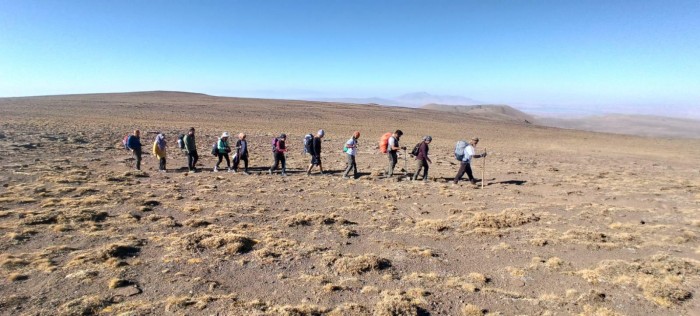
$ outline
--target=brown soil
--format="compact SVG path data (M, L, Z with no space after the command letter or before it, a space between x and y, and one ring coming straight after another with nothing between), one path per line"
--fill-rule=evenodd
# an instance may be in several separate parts
M30 315L120 314L329 315L658 315L699 314L700 262L700 140L646 138L555 129L430 110L294 101L221 98L195 94L154 92L126 94L86 95L0 99L0 313ZM426 183L378 177L387 160L375 147L382 133L398 128L405 132L401 144L412 148L423 135L432 135L430 180ZM222 131L249 134L253 175L210 172L215 162L208 149ZM448 182L459 167L452 154L456 140L480 136L480 148L488 148L484 190L465 181L455 186ZM303 134L325 128L324 165L331 175L303 174L309 158L300 154ZM283 131L289 135L289 178L265 173L271 162L270 139ZM176 136L191 126L196 127L202 173L187 173L185 156L176 148ZM357 161L362 176L354 181L341 178L343 144L355 129L363 132ZM121 147L121 138L134 127L142 129L145 148L143 172L133 171L130 154ZM157 160L149 155L154 136L150 131L163 131L169 138L168 173L157 173ZM474 161L475 177L481 178L482 160Z

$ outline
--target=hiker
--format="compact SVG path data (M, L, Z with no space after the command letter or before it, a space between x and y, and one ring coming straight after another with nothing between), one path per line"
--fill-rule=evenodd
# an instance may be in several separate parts
M127 148L131 150L136 162L136 170L140 170L142 155L142 145L140 142L140 130L136 129L133 134L134 135L129 136L127 142Z
M220 163L222 162L223 158L225 158L227 165L227 171L230 172L231 168L229 156L231 149L228 142L229 134L228 132L223 132L223 133L217 142L217 152L218 161L214 168L213 167L213 172L218 172Z
M416 157L415 156L416 162L416 170L412 178L413 181L417 180L419 172L423 169L423 180L424 182L428 181L428 173L429 167L428 163L432 163L432 162L428 155L429 149L429 145L432 140L432 136L425 136L421 142L417 146L418 151Z
M406 150L406 147L400 147L399 141L403 133L401 130L396 130L390 138L388 139L387 152L389 163L388 167L386 171L386 177L388 178L393 176L393 171L398 161L397 150Z
M360 135L360 131L355 131L352 137L345 144L346 161L347 165L344 173L343 178L347 179L349 174L350 170L353 170L354 174L353 178L356 179L358 178L358 172L355 158L357 153L358 141Z
M153 147L153 153L159 161L159 172L166 172L166 150L167 142L165 138L164 134L160 133L156 136Z
M250 174L248 171L248 146L246 138L246 134L242 132L238 134L238 138L236 145L236 153L233 160L233 171L238 173L238 167L241 160L244 162L244 174Z
M325 133L323 129L322 129L317 132L317 135L313 139L311 147L311 160L310 164L307 169L307 175L310 175L312 169L316 164L319 168L321 174L325 174L324 173L321 160L321 148L322 138L324 137Z
M269 174L272 174L278 167L281 162L281 176L286 176L286 159L285 154L287 150L285 143L286 141L286 134L282 133L279 137L273 139L273 152L274 162L273 166L269 170Z
M454 184L457 184L464 174L466 172L470 182L473 184L476 184L476 180L473 176L470 164L472 158L482 158L487 156L486 151L482 154L478 155L475 154L475 148L480 139L475 137L470 140L469 145L465 146L463 157L461 161L460 168L457 174L454 179Z
M191 127L188 132L188 133L183 139L185 146L185 150L187 154L188 162L188 170L192 172L197 172L196 165L198 159L198 155L195 140L195 131L194 127Z

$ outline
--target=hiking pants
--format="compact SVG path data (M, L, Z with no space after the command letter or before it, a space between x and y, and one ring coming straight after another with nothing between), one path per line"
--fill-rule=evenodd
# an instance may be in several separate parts
M142 157L142 150L140 149L134 149L133 152L136 164L136 169L139 170L140 170L141 163Z
M386 174L389 177L393 176L393 171L398 161L397 151L388 151L387 155L389 162L389 163Z
M246 154L247 155L237 156L235 160L234 158L233 165L233 169L236 171L238 171L239 164L241 160L244 162L244 171L248 172L248 164L249 160L248 159L248 155Z
M460 168L455 178L454 179L454 183L459 183L457 182L461 179L465 172L466 172L470 181L474 180L469 162L463 162L465 161L461 162Z
M286 158L284 153L274 153L274 163L270 170L273 171L277 170L278 167L281 162L282 172L282 173L286 173Z
M423 170L423 180L426 181L428 180L428 174L429 166L427 160L416 160L415 170L416 170L413 176L413 180L417 180L418 175L420 172L422 168Z
M159 159L159 170L166 170L166 159L167 158L163 157Z
M230 168L230 160L228 154L229 153L219 153L221 152L217 153L218 159L218 163L217 161L216 167L218 168L223 159L224 157L227 163L227 167Z
M347 165L344 173L343 176L346 177L348 176L350 171L353 170L354 172L354 178L357 178L358 172L355 157L354 155L346 154L346 161Z
M198 160L198 155L197 151L191 151L187 153L188 161L188 167L190 171L192 171L196 169L196 164Z

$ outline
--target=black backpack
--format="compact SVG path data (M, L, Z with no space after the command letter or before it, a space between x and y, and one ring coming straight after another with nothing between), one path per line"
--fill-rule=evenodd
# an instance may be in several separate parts
M185 143L184 139L185 135L184 134L180 134L178 137L178 145L180 149L185 149Z
M419 154L419 150L422 143L423 142L419 142L419 143L415 145L415 146L411 152L411 155L416 156Z
M305 135L303 145L304 143L304 152L305 154L309 154L312 153L313 149L313 141L314 137L312 133Z

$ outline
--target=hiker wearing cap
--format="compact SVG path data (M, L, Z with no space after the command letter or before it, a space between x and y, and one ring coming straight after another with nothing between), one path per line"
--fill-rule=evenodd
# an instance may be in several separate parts
M197 149L195 141L195 131L194 127L191 127L188 132L188 133L183 139L188 160L188 170L192 172L196 172L196 164L198 160L198 156Z
M358 141L360 135L360 131L355 131L352 137L345 144L344 150L346 154L346 161L347 165L344 173L343 178L347 179L350 171L353 170L354 174L353 178L357 179L358 175L358 172L355 158L357 153Z
M231 172L229 154L231 151L231 149L228 142L229 134L228 132L223 132L217 143L217 153L218 161L213 170L214 172L218 172L219 166L224 157L227 164L227 171Z
M159 161L159 172L166 172L166 150L167 142L165 138L164 134L160 133L156 137L153 146L153 153Z
M238 139L236 143L236 153L233 160L233 168L234 172L238 172L238 167L241 160L244 162L244 173L249 175L248 168L248 146L246 138L246 134L242 132L238 134Z
M428 163L432 163L432 162L428 155L429 149L429 145L432 140L432 136L425 136L422 141L418 145L418 151L416 157L415 156L416 162L416 170L412 178L413 181L417 180L419 172L423 169L423 182L428 181L428 173L429 167Z
M476 149L479 139L475 137L470 140L469 144L465 147L464 151L464 155L461 162L459 171L458 172L454 179L454 184L457 184L464 174L466 172L470 182L475 185L477 179L474 179L471 168L470 163L472 159L477 158L482 158L487 156L487 153L485 152L479 155L475 154Z
M285 154L287 150L285 142L286 142L286 134L282 133L279 137L273 139L272 150L273 152L274 162L273 166L269 170L269 174L272 174L278 167L281 162L281 176L286 176L286 159Z
M309 166L307 169L307 175L310 175L312 169L315 165L319 166L320 172L321 174L325 174L324 173L321 160L321 148L322 138L324 137L325 133L323 129L320 129L317 133L313 140L311 148L311 161Z
M389 163L388 167L386 171L386 177L392 177L394 168L398 161L398 153L397 155L398 150L405 150L407 147L400 147L399 141L403 133L401 130L396 130L390 138L388 139L387 152Z
M140 142L140 130L137 129L127 140L127 147L131 150L136 162L136 170L140 170L141 163L142 157L142 145Z

